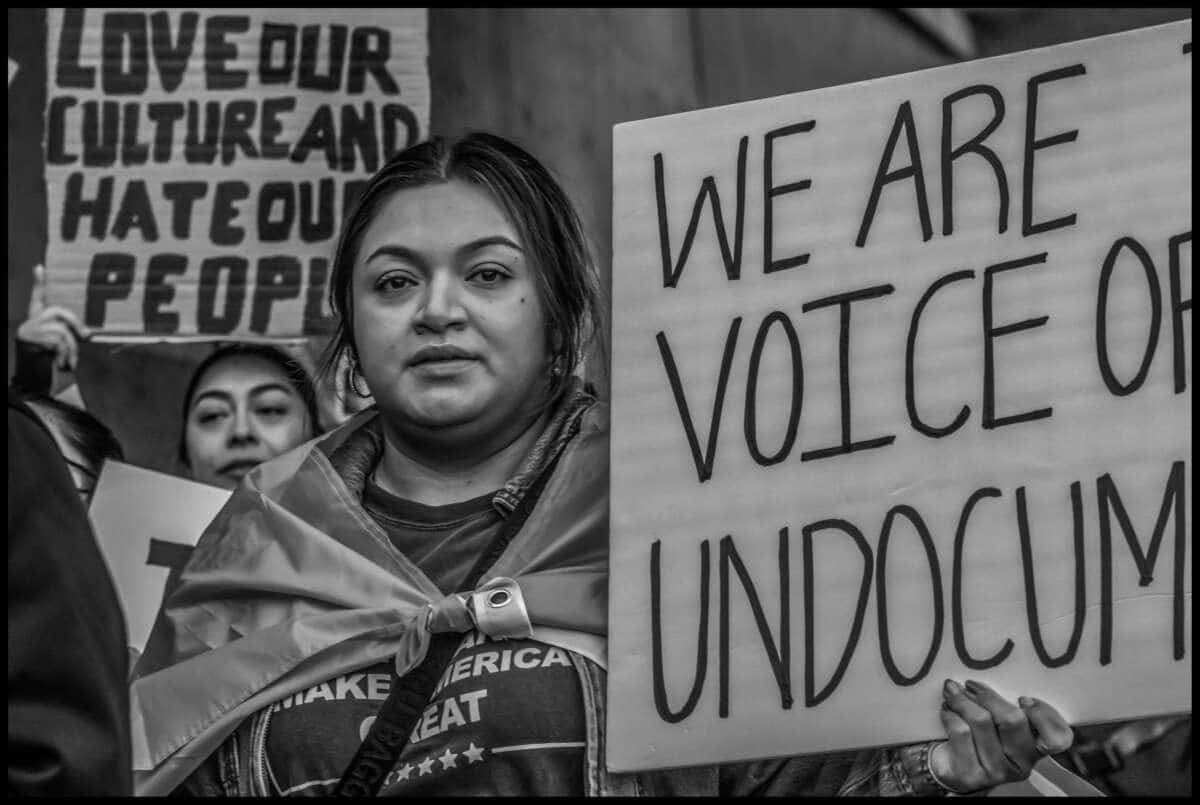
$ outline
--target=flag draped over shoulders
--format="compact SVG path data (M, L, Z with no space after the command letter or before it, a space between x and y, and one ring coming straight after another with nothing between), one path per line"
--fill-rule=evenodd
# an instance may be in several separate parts
M155 625L131 692L135 789L141 795L169 794L247 717L286 696L333 677L395 656L400 674L423 659L423 650L413 655L414 636L424 631L430 606L446 597L416 566L396 550L331 464L318 439L252 471L205 531ZM598 403L584 414L578 434L568 443L522 528L480 583L508 576L519 585L535 638L576 650L601 661L607 624L608 455L606 408ZM342 430L362 427L373 414L350 421Z

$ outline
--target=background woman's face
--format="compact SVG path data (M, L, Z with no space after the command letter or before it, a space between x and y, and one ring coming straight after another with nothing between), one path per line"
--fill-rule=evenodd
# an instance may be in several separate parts
M379 407L393 424L431 429L454 427L459 434L489 436L525 420L541 401L548 370L545 315L535 285L535 270L512 223L486 190L467 183L452 182L396 191L379 209L359 244L352 282L354 336L362 372Z
M281 368L269 360L254 356L231 356L210 366L197 384L189 407L186 428L186 448L193 479L232 490L250 469L307 441L311 429L305 404Z

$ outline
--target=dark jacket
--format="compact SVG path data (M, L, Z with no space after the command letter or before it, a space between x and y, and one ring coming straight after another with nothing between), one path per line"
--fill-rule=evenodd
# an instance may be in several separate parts
M53 439L35 415L9 391L8 430L8 790L10 795L122 795L132 793L126 630L118 598L91 529L86 512Z

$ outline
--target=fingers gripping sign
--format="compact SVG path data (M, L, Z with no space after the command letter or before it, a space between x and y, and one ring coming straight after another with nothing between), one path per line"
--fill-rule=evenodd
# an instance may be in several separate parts
M1041 756L1058 754L1070 748L1074 742L1074 734L1072 728L1057 710L1042 700L1031 697L1021 697L1017 701L1028 719L1035 736L1035 748Z
M943 704L940 715L949 739L934 747L930 756L930 768L938 782L958 793L966 793L1028 778L1033 765L1043 756L1066 750L1072 742L1072 729L1057 710L1040 700L1024 697L1014 704L983 683L969 679L964 687L948 679L943 687Z
M34 267L34 280L26 320L18 327L17 339L55 352L55 368L69 372L74 371L78 361L79 341L91 337L91 331L80 322L74 312L62 306L48 305L46 295L45 268L40 264Z

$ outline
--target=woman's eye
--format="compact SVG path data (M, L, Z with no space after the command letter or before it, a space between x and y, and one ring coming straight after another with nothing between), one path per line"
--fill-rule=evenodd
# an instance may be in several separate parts
M196 415L197 422L201 425L209 425L214 424L225 416L225 412L217 411L207 411L205 412L201 412Z
M377 281L376 286L377 290L390 291L398 291L412 286L416 284L413 279L402 274L391 274L383 276Z
M271 407L261 407L257 409L259 415L266 418L279 418L287 415L288 409L284 407L269 406Z
M474 281L487 285L496 284L507 278L508 274L502 269L490 266L476 268L469 277Z

